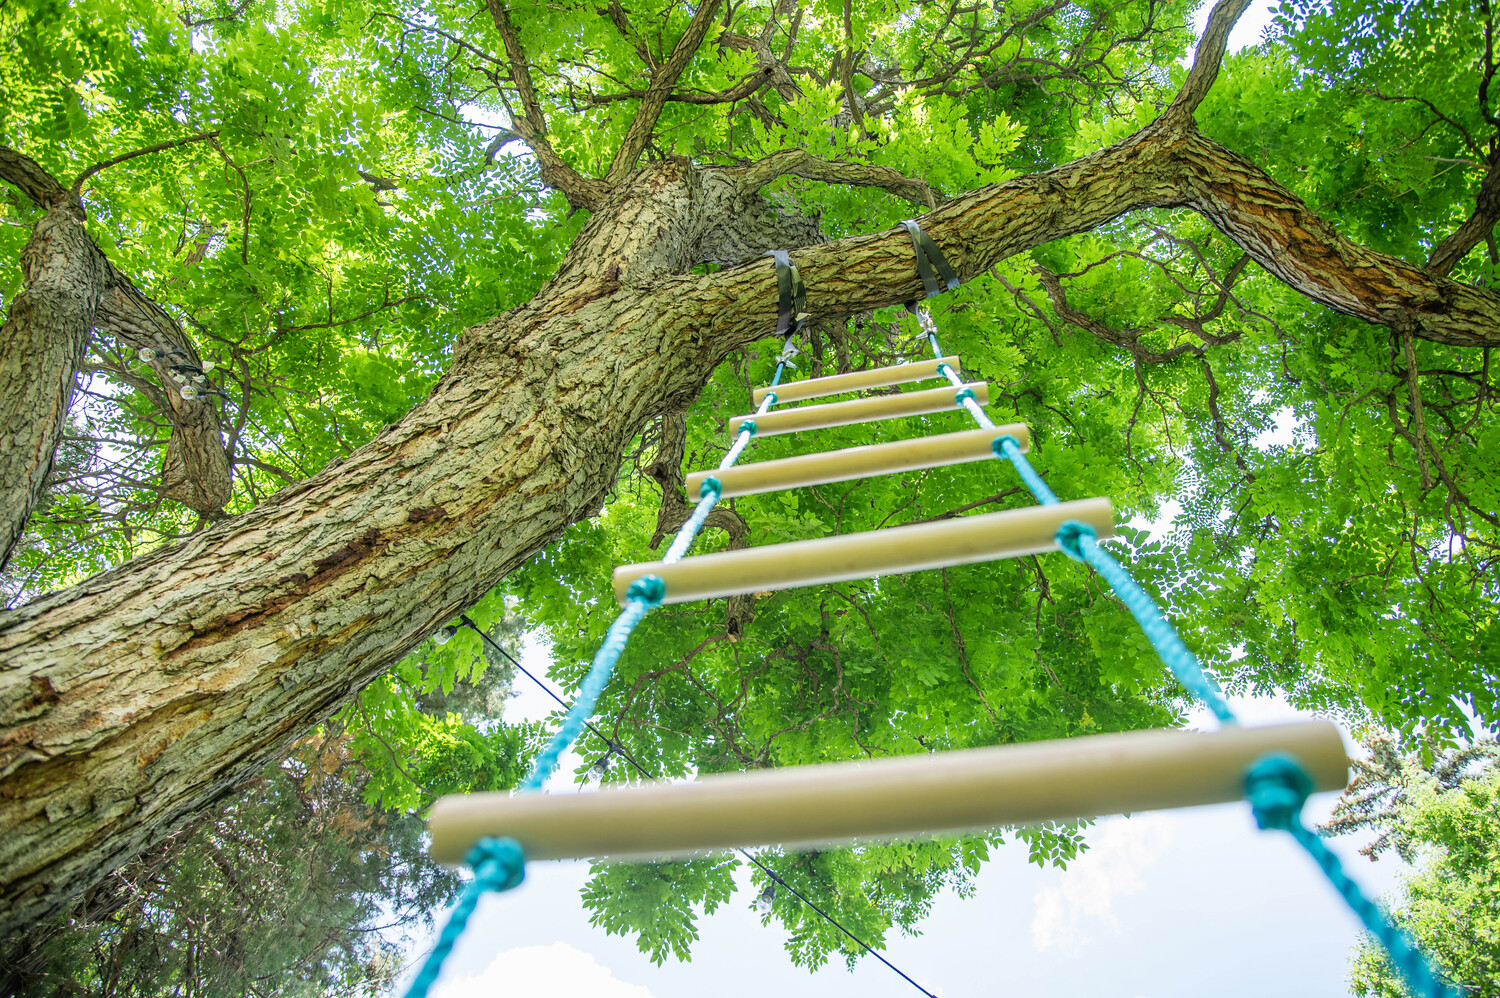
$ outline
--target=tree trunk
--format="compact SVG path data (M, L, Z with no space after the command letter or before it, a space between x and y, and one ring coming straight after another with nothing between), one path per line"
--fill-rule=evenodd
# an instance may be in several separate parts
M150 362L163 388L147 393L174 428L162 471L162 494L212 519L218 518L231 495L231 472L215 405L207 398L195 402L182 398L171 367L174 363L198 366L198 357L175 319L109 263L85 228L86 213L77 191L64 186L27 156L0 144L0 179L15 185L44 211L20 257L25 290L16 298L0 332L0 552L0 570L8 564L38 499L64 431L78 370L93 329L114 336L132 348L149 347L163 355Z
M10 561L42 489L64 431L76 381L76 373L107 286L109 266L85 231L82 206L59 189L43 203L49 205L20 255L24 289L14 300L0 332L0 570Z
M809 221L778 216L755 190L771 175L669 162L630 175L603 197L557 274L532 301L463 334L451 368L424 402L366 446L245 514L0 618L0 932L56 909L259 767L574 522L597 512L616 477L625 446L650 417L687 407L727 352L771 333L778 308L774 267L754 257L767 248L796 248L813 318L829 318L904 302L922 293L902 229L819 245ZM1196 133L1188 109L1078 162L957 197L923 218L923 225L966 280L1019 252L1153 205L1202 211L1265 266L1321 302L1362 317L1401 316L1443 342L1500 343L1500 300L1344 242L1275 182ZM702 260L741 264L708 277L686 274Z
M125 275L113 270L109 292L100 304L96 331L110 334L131 349L150 348L158 355L149 363L161 387L149 393L151 401L173 427L161 474L161 491L163 495L213 520L223 517L222 509L231 497L231 469L216 405L208 395L194 400L183 399L173 366L201 367L201 359L176 319L157 303L140 291Z

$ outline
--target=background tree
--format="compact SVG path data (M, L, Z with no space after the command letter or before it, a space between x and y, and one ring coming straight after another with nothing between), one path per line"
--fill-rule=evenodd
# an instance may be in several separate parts
M289 758L242 788L234 801L192 829L172 836L92 889L68 919L36 927L7 945L3 994L29 996L88 994L104 998L192 994L266 996L359 996L384 994L404 969L403 941L456 893L458 878L426 858L423 825L418 815L372 809L363 801L369 776L351 760L346 736L303 741Z
M459 879L427 858L421 814L437 794L510 788L518 781L540 734L536 726L503 727L496 724L515 670L486 644L456 640L446 646L426 645L362 694L358 703L237 792L232 803L190 830L176 834L90 891L67 919L31 929L5 942L0 993L37 996L82 993L110 995L242 994L267 996L383 995L405 969L404 951L414 932L451 901ZM515 649L521 629L519 618L500 615L487 634ZM484 620L497 609L483 602L472 611Z
M1357 776L1323 828L1324 835L1374 830L1378 838L1360 851L1373 859L1390 848L1416 867L1403 882L1394 919L1437 960L1445 974L1465 993L1487 998L1500 994L1500 767L1500 747L1493 740L1476 742L1424 760L1419 753L1404 756L1395 737L1378 733L1365 742L1372 758L1356 761ZM1352 961L1351 982L1355 995L1403 998L1410 992L1377 944L1367 938Z
M766 248L791 248L808 285L807 375L909 359L923 347L898 307L920 290L900 219L915 212L967 282L940 309L945 345L994 386L995 417L1032 424L1037 462L1060 495L1111 494L1124 520L1181 499L1177 533L1160 541L1126 530L1123 549L1224 684L1445 739L1472 713L1496 718L1494 396L1487 351L1500 340L1500 301L1484 283L1488 164L1462 143L1490 143L1491 20L1465 4L1288 7L1275 40L1221 65L1226 36L1247 0L1221 0L1185 71L1189 9L1155 1L1001 4L735 3L610 5L121 7L84 3L5 12L3 178L13 185L8 343L40 335L35 303L75 306L73 351L7 350L40 372L6 384L58 384L57 405L0 401L24 432L14 481L37 495L75 374L96 394L72 418L97 425L98 468L138 496L83 482L18 541L16 593L47 592L0 617L0 919L21 921L57 907L257 771L470 605L510 597L551 642L558 680L576 681L609 616L608 567L643 558L684 515L681 476L723 450L720 426L769 375L776 292ZM620 746L662 776L892 754L1174 723L1185 706L1125 613L1083 567L1043 558L673 608L652 616L620 666L587 760ZM706 546L772 542L1026 504L1015 482L988 464L739 500L721 509ZM226 431L226 519L165 495L172 446L175 372L129 368L130 333L105 304L144 287L196 359L218 352L207 402ZM826 859L821 881L850 912L914 925L924 889L977 863L981 846L962 842ZM474 778L525 755L525 733L489 731ZM1373 53L1355 80L1327 54L1350 38ZM940 415L880 429L910 435L961 425ZM819 435L822 447L871 441L869 427ZM1279 419L1294 442L1268 448L1260 434ZM1445 60L1399 59L1441 37ZM756 446L763 459L803 446L777 437ZM1063 833L1041 855L1066 855Z

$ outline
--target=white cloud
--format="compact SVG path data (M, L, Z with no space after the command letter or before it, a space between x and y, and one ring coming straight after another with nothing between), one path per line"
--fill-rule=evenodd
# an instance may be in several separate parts
M1087 938L1084 930L1090 922L1103 922L1119 932L1112 906L1116 897L1137 893L1145 887L1143 875L1169 848L1176 833L1170 820L1158 814L1102 821L1091 839L1090 848L1066 870L1059 872L1055 883L1037 890L1032 928L1033 942L1038 951L1054 948L1073 949Z
M559 940L549 945L519 947L500 952L481 973L442 980L434 992L434 998L497 998L501 996L532 996L545 995L549 998L654 998L648 988L619 980L591 954Z

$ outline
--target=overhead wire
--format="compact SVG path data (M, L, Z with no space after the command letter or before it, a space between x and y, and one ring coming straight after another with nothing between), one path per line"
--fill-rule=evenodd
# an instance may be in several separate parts
M868 953L929 998L938 998L902 970L783 878L756 855L742 848L734 850L760 869L775 883L782 887ZM461 614L458 620L477 634L566 710L572 706L480 628L465 614ZM621 743L609 737L590 721L585 723L586 729L634 768L643 778L659 780L660 776L649 771L634 758Z
M593 728L589 720L634 629L663 599L666 584L658 574L637 578L629 587L621 612L611 624L573 703L567 707L562 723L538 755L528 776L518 785L522 792L538 792L556 767L562 755L583 731ZM426 998L484 892L514 889L524 878L525 855L520 843L510 838L482 838L464 859L476 875L454 906L433 947L407 991L407 998ZM805 290L798 271L784 250L766 252L774 259L779 291L777 334L785 338L770 386L755 414L762 415L777 403L776 386L798 352L793 340L804 324ZM661 561L669 564L683 557L721 495L720 481L710 476L700 483L701 500L680 530ZM764 865L752 858L768 875L927 996L932 995ZM741 421L734 444L718 466L721 471L732 466L757 432L754 418Z

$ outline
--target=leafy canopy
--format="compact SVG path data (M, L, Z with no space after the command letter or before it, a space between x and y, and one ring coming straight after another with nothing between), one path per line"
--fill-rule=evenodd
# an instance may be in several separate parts
M1031 425L1034 461L1060 496L1111 495L1123 522L1173 518L1164 533L1125 528L1117 548L1219 680L1236 693L1283 691L1294 704L1450 743L1470 712L1491 727L1500 715L1499 538L1500 429L1488 356L1418 341L1415 372L1386 332L1314 307L1247 259L1198 215L1146 211L1007 261L935 304L944 347L992 387L992 415ZM555 268L589 212L570 210L512 131L524 117L514 64L488 10L439 2L181 4L80 0L1 8L0 135L66 181L113 157L160 143L183 143L95 171L84 184L91 233L117 264L178 314L216 368L239 511L347 454L416 404L448 363L458 331L528 299ZM966 747L1180 723L1188 707L1126 614L1090 572L1057 556L665 608L642 625L601 705L600 728L652 774L667 776ZM828 238L883 229L932 201L1087 155L1155 118L1182 80L1191 9L1151 0L975 4L819 1L729 6L689 62L651 137L647 160L747 166L786 149L917 178L899 191L787 175L767 188L767 210L813 217ZM1203 131L1258 163L1352 238L1417 264L1471 212L1497 128L1484 95L1483 23L1468 3L1287 2L1265 42L1231 58L1197 115ZM614 610L607 580L615 564L651 559L682 471L711 467L728 446L722 427L771 376L775 343L732 355L685 413L669 413L638 437L601 515L572 527L472 612L489 629L511 608L550 645L556 682L577 684ZM143 370L117 343L95 341L65 468L5 584L15 600L76 580L203 525L155 489L167 427L139 389ZM556 154L586 176L605 174L648 85L686 29L694 9L643 0L630 5L518 4L509 11ZM429 644L369 688L344 715L385 807L419 809L438 791L510 786L535 749L537 732L477 714L424 715L419 702L486 668L479 638L466 630L440 649ZM843 533L1030 503L1006 468L983 463L733 500L742 535L710 530L698 550ZM770 858L779 874L877 943L891 927L914 932L935 890L966 889L993 836ZM733 861L599 870L585 897L601 926L630 933L656 958L688 953L696 915L729 899ZM894 310L813 325L797 377L901 362L925 349L910 321ZM752 460L965 427L951 414L757 442ZM782 892L769 902L796 958L812 965L855 948ZM13 194L0 207L0 259L15 260L35 211ZM1077 827L1025 831L1038 861L1066 862L1081 846ZM1456 278L1491 281L1494 245L1461 261ZM590 764L613 750L590 735L580 748ZM19 286L13 265L0 280L7 301Z

